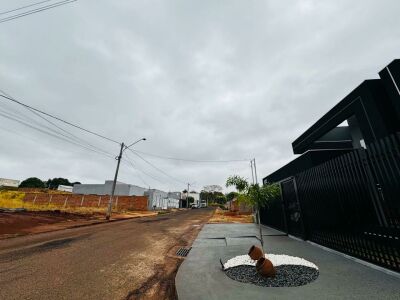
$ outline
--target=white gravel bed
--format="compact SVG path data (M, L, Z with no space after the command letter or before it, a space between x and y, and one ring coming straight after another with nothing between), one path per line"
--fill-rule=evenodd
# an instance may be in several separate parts
M287 265L299 265L309 267L318 270L318 267L313 263L306 260L302 258L281 254L266 254L266 258L270 260L274 266ZM252 260L249 255L245 254L246 255L240 255L232 258L227 261L224 265L224 270L234 267L238 266L243 265L255 266L256 261Z

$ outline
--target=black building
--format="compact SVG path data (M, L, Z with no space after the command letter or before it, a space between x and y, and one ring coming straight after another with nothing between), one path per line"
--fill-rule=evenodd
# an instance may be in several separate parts
M264 183L279 183L281 188L281 198L271 203L261 214L261 221L265 224L279 229L291 235L318 243L400 272L400 110L400 60L396 59L379 72L380 79L366 80L357 87L295 140L292 144L293 152L300 156L263 179Z
M363 147L396 132L400 132L400 59L396 59L380 72L380 79L365 80L347 96L323 116L292 143L293 153L302 155L263 179L264 182L278 182L299 172L354 149ZM348 126L338 126L347 120Z

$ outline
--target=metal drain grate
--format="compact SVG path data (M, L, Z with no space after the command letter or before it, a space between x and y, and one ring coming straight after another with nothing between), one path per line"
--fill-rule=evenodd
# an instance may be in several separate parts
M179 248L177 252L176 253L177 257L178 256L186 257L191 249L191 247L189 248Z

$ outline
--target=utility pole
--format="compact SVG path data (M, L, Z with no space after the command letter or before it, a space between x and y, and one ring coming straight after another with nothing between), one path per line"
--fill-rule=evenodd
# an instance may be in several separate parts
M116 157L117 161L117 166L115 174L110 197L106 214L106 219L109 221L112 213L112 207L113 199L115 192L118 175L120 164L121 158L122 160L122 155L124 150L129 148L135 144L141 141L145 141L146 139L147 138L142 138L127 146L122 142L121 145L121 147L119 155Z
M253 159L254 163L254 171L256 184L258 184L257 171L256 166L256 162L255 158Z
M124 149L124 143L121 143L121 147L119 155L117 158L117 166L116 170L112 187L112 189L108 205L108 207L106 215L106 219L109 220L111 216L113 199L115 191L118 174L120 165L120 162L122 157L122 153Z
M253 160L251 160L250 163L252 178L252 182L254 185L255 182L254 181L253 166Z
M260 207L257 207L257 220L259 227L260 240L262 248L263 248L264 244L262 233L262 229L260 219ZM254 157L253 159L254 167L255 183L258 184L257 172L256 165L256 161Z
M189 208L189 193L190 183L187 183L188 188L187 189L187 197L186 198L187 208Z

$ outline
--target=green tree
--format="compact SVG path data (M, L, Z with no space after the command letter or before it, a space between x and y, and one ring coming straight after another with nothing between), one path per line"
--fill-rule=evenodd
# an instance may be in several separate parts
M214 202L220 204L224 205L225 204L227 200L225 196L223 195L217 195L215 198Z
M263 247L263 243L262 230L260 220L260 208L267 207L269 203L276 199L280 194L280 187L276 184L266 184L260 187L259 184L250 184L243 178L237 175L234 175L227 178L226 185L227 187L234 186L238 192L237 198L239 202L243 202L249 205L253 206L253 208L256 212L257 221L259 225L260 237L261 244Z
M193 203L194 203L194 198L190 196L188 196L187 199L189 203L189 205Z
M232 201L233 199L238 197L238 193L236 192L231 192L227 194L226 193L226 197L227 201Z
M229 176L226 182L226 187L234 186L239 193L243 193L248 187L249 185L246 179L243 178L237 175L231 175L233 176Z
M38 178L34 177L30 177L21 182L21 183L19 186L19 187L24 188L45 188L45 185L43 181Z
M73 186L73 185L68 179L64 178L55 178L51 179L48 179L47 183L46 181L46 186L50 189L57 189L59 185Z

